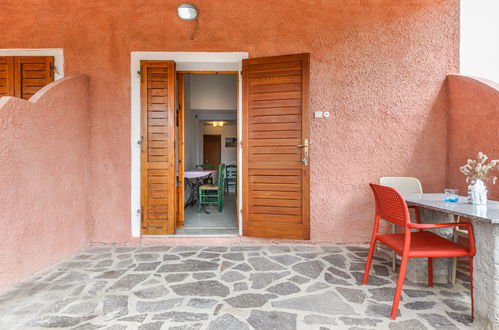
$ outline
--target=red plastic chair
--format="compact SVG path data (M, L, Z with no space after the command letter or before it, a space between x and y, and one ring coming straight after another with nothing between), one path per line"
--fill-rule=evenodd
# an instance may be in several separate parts
M404 199L395 189L374 184L370 184L374 194L376 204L375 223L363 280L363 284L367 284L376 243L379 241L402 256L399 274L392 307L391 317L394 321L397 315L400 298L405 276L408 258L428 257L428 285L433 287L432 262L433 257L459 257L466 256L470 257L470 280L471 302L471 315L474 319L473 276L473 257L475 253L474 238L471 223L449 223L427 224L411 223L408 208ZM449 227L465 227L469 236L469 247L465 248L432 232L422 231L425 229L446 228ZM378 234L380 218L406 229L404 233L387 234ZM411 229L420 229L416 232L411 232Z

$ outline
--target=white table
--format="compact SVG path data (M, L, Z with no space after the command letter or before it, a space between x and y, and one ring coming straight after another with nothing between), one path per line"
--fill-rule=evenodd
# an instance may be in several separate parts
M473 228L477 253L474 258L475 320L473 326L478 329L499 329L499 201L489 201L487 205L473 205L468 203L467 198L460 196L457 203L444 202L444 194L402 194L407 204L417 206L420 210L422 222L446 222L455 215L463 217L470 218ZM420 269L416 269L415 273L426 273L425 266ZM417 262L418 258L414 258L417 263L412 265L418 267ZM434 268L438 267L434 262Z

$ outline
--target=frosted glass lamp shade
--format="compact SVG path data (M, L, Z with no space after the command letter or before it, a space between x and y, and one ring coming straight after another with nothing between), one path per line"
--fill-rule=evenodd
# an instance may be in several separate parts
M180 4L177 10L179 17L184 20L193 20L197 18L198 14L197 8L194 6L190 4Z

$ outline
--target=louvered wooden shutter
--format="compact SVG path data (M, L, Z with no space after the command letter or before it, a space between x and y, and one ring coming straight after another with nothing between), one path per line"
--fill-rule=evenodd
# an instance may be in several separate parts
M54 58L50 56L23 56L19 57L14 57L15 77L15 96L25 99L28 99L39 90L48 84L54 81L53 70Z
M309 218L309 167L305 158L304 142L309 140L309 115L308 111L309 93L309 54L301 54L273 57L248 59L243 62L243 233L247 236L298 239L310 239Z
M0 57L0 96L14 96L14 57Z
M176 185L175 162L175 65L173 61L141 61L141 132L142 136L141 171L142 234L173 234L175 230L175 189Z
M13 96L25 99L28 99L44 86L54 81L54 57L48 56L20 56L16 57L0 57L0 96Z

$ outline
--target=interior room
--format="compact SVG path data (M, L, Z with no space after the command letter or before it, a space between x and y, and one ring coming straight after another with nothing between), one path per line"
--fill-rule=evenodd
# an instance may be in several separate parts
M184 97L184 226L177 229L177 234L199 235L220 234L237 234L236 214L237 170L237 75L233 73L184 73L183 85Z

